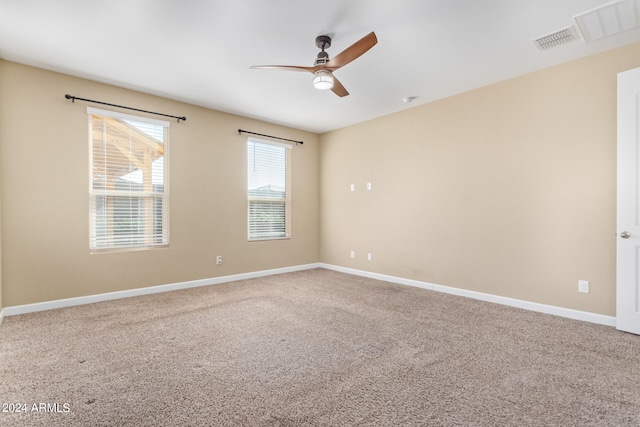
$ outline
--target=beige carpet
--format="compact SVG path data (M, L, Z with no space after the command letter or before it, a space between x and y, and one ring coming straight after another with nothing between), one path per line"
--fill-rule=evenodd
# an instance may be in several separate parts
M458 426L640 426L640 337L606 327L319 269L194 289L126 299L6 318L0 328L0 399L4 410L15 409L15 403L25 404L26 413L0 413L0 426L196 426L240 425L289 426L307 425L338 426L392 425Z

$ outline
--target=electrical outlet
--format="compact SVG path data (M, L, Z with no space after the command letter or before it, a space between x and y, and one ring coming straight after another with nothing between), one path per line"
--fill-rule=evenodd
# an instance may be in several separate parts
M350 253L350 257L353 258L355 258L355 251L352 250Z
M370 262L372 259L372 254L370 253L369 252L367 258Z
M353 192L355 191L355 184L351 184L350 187L350 191Z
M371 190L372 188L372 184L371 182L367 182L366 185L367 190Z
M217 256L216 259L216 264L218 265L222 264L222 256Z
M578 283L578 291L581 293L589 293L589 281L581 280L579 280Z

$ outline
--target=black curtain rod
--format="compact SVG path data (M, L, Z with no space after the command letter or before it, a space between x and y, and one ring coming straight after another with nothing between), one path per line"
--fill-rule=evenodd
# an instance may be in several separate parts
M127 109L135 111L157 115L167 117L173 118L177 119L178 123L182 120L182 121L186 121L186 117L184 116L181 117L154 112L125 106L114 104L98 101L77 97L67 94L65 96L66 99L71 99L74 103L76 99L78 100L104 105L121 108Z
M273 136L257 133L240 129L238 129L238 134L245 133L266 137L281 140L297 143L295 144L302 144L305 142L290 139Z

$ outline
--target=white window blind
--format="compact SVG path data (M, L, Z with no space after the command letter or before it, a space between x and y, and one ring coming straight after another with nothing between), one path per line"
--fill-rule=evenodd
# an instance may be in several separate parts
M290 174L290 145L263 141L249 138L247 147L248 171L248 240L261 240L285 238L290 237L290 186L289 182Z
M95 250L163 246L168 245L168 201L167 156L168 122L127 115L88 107L90 143L90 249Z

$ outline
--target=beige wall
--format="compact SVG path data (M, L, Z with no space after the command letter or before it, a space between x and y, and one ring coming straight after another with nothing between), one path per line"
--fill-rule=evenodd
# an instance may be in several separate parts
M332 264L607 315L615 315L615 187L616 175L615 106L616 72L640 66L640 43L513 79L333 132L321 136L0 60L0 168L1 254L0 307L164 284L322 261ZM88 177L87 104L64 100L65 93L188 117L186 123L172 123L170 134L170 247L165 249L91 255L88 248ZM305 141L293 150L293 239L286 241L251 243L246 242L245 137L237 134L238 127ZM577 293L577 280L591 281L591 294ZM215 266L215 255L223 255L224 265ZM365 191L365 182L372 182L373 190Z
M0 178L2 185L2 303L4 307L37 302L318 262L319 256L319 135L236 116L0 60L0 122ZM170 245L166 249L113 253L90 254L88 238L88 122L85 102L72 103L64 98L65 92L76 96L188 117L185 123L172 122L170 130ZM304 145L294 147L292 155L292 236L290 240L248 243L246 235L246 135L238 136L237 128L304 141ZM223 255L223 265L215 266L215 255Z
M640 66L640 43L561 65L322 135L321 142L321 260L326 263L606 315L615 315L616 149L616 73ZM578 279L591 281L591 294L577 292ZM372 182L372 191L365 191L365 182ZM356 259L350 259L350 250L356 250ZM357 191L349 192L352 182ZM370 251L374 259L365 259Z

